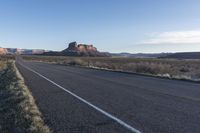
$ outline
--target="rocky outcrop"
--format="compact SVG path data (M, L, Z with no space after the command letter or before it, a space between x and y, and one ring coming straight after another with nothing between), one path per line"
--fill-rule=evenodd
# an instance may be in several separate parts
M81 44L77 44L77 42L71 42L73 43L69 43L68 48L60 52L65 55L80 56L103 56L103 54L98 51L97 48L96 49L93 45Z
M91 45L85 44L77 44L77 42L71 42L70 44L69 42L68 48L60 52L64 55L71 56L95 56L93 57L100 56L108 56L108 53L103 53L98 51L97 48L90 44Z
M69 44L68 48L63 51L65 51L80 52L98 52L96 48L94 47L92 46L94 45L81 44L77 44L77 42L73 42Z
M0 48L0 55L4 55L7 54L7 49L3 48Z
M77 42L71 42L70 44L69 42L68 48L67 48L64 50L60 52L56 52L52 51L48 52L45 52L44 55L51 55L60 56L58 55L65 56L86 56L97 57L110 56L109 53L103 53L98 51L97 48L96 49L93 45L81 44L77 44Z

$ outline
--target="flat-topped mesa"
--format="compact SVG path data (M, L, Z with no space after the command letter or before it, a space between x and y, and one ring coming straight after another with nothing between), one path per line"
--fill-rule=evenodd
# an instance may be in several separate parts
M63 51L79 52L99 52L96 50L98 49L92 46L94 45L81 44L77 44L77 42L72 42L71 44L70 42L68 48Z
M111 55L109 53L101 52L98 51L97 48L92 45L82 44L77 44L77 42L71 42L70 44L69 42L68 48L65 49L59 52L53 51L45 52L44 55L60 56L78 56L83 57L81 56L86 57L107 57Z

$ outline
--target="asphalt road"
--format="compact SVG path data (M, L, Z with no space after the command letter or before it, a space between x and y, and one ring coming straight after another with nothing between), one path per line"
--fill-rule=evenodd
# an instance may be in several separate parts
M59 133L119 133L132 132L128 128L95 109L85 103L62 89L59 86L79 96L96 107L105 111L126 124L139 131L145 133L200 133L200 84L196 83L174 80L163 79L130 74L129 74L82 68L66 66L47 64L47 63L23 61L18 59L16 65L25 79L26 83L33 95L39 108L43 115L46 123L51 127L54 132Z

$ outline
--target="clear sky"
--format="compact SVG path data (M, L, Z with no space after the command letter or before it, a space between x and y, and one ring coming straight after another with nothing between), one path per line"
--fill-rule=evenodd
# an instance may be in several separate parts
M149 53L156 52L170 52L193 51L200 51L200 0L0 0L0 47L35 48L53 50L61 50L67 47L67 44L72 41L76 41L80 43L93 43L100 51L119 52L130 52L134 53L143 52Z

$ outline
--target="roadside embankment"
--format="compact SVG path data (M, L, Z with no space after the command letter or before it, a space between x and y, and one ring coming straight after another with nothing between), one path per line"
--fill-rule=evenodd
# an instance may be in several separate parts
M0 58L0 132L7 133L12 133L10 132L17 133L51 133L50 129L46 126L42 118L42 114L40 113L30 92L26 86L25 86L23 78L18 71L15 65L14 60L1 60Z

